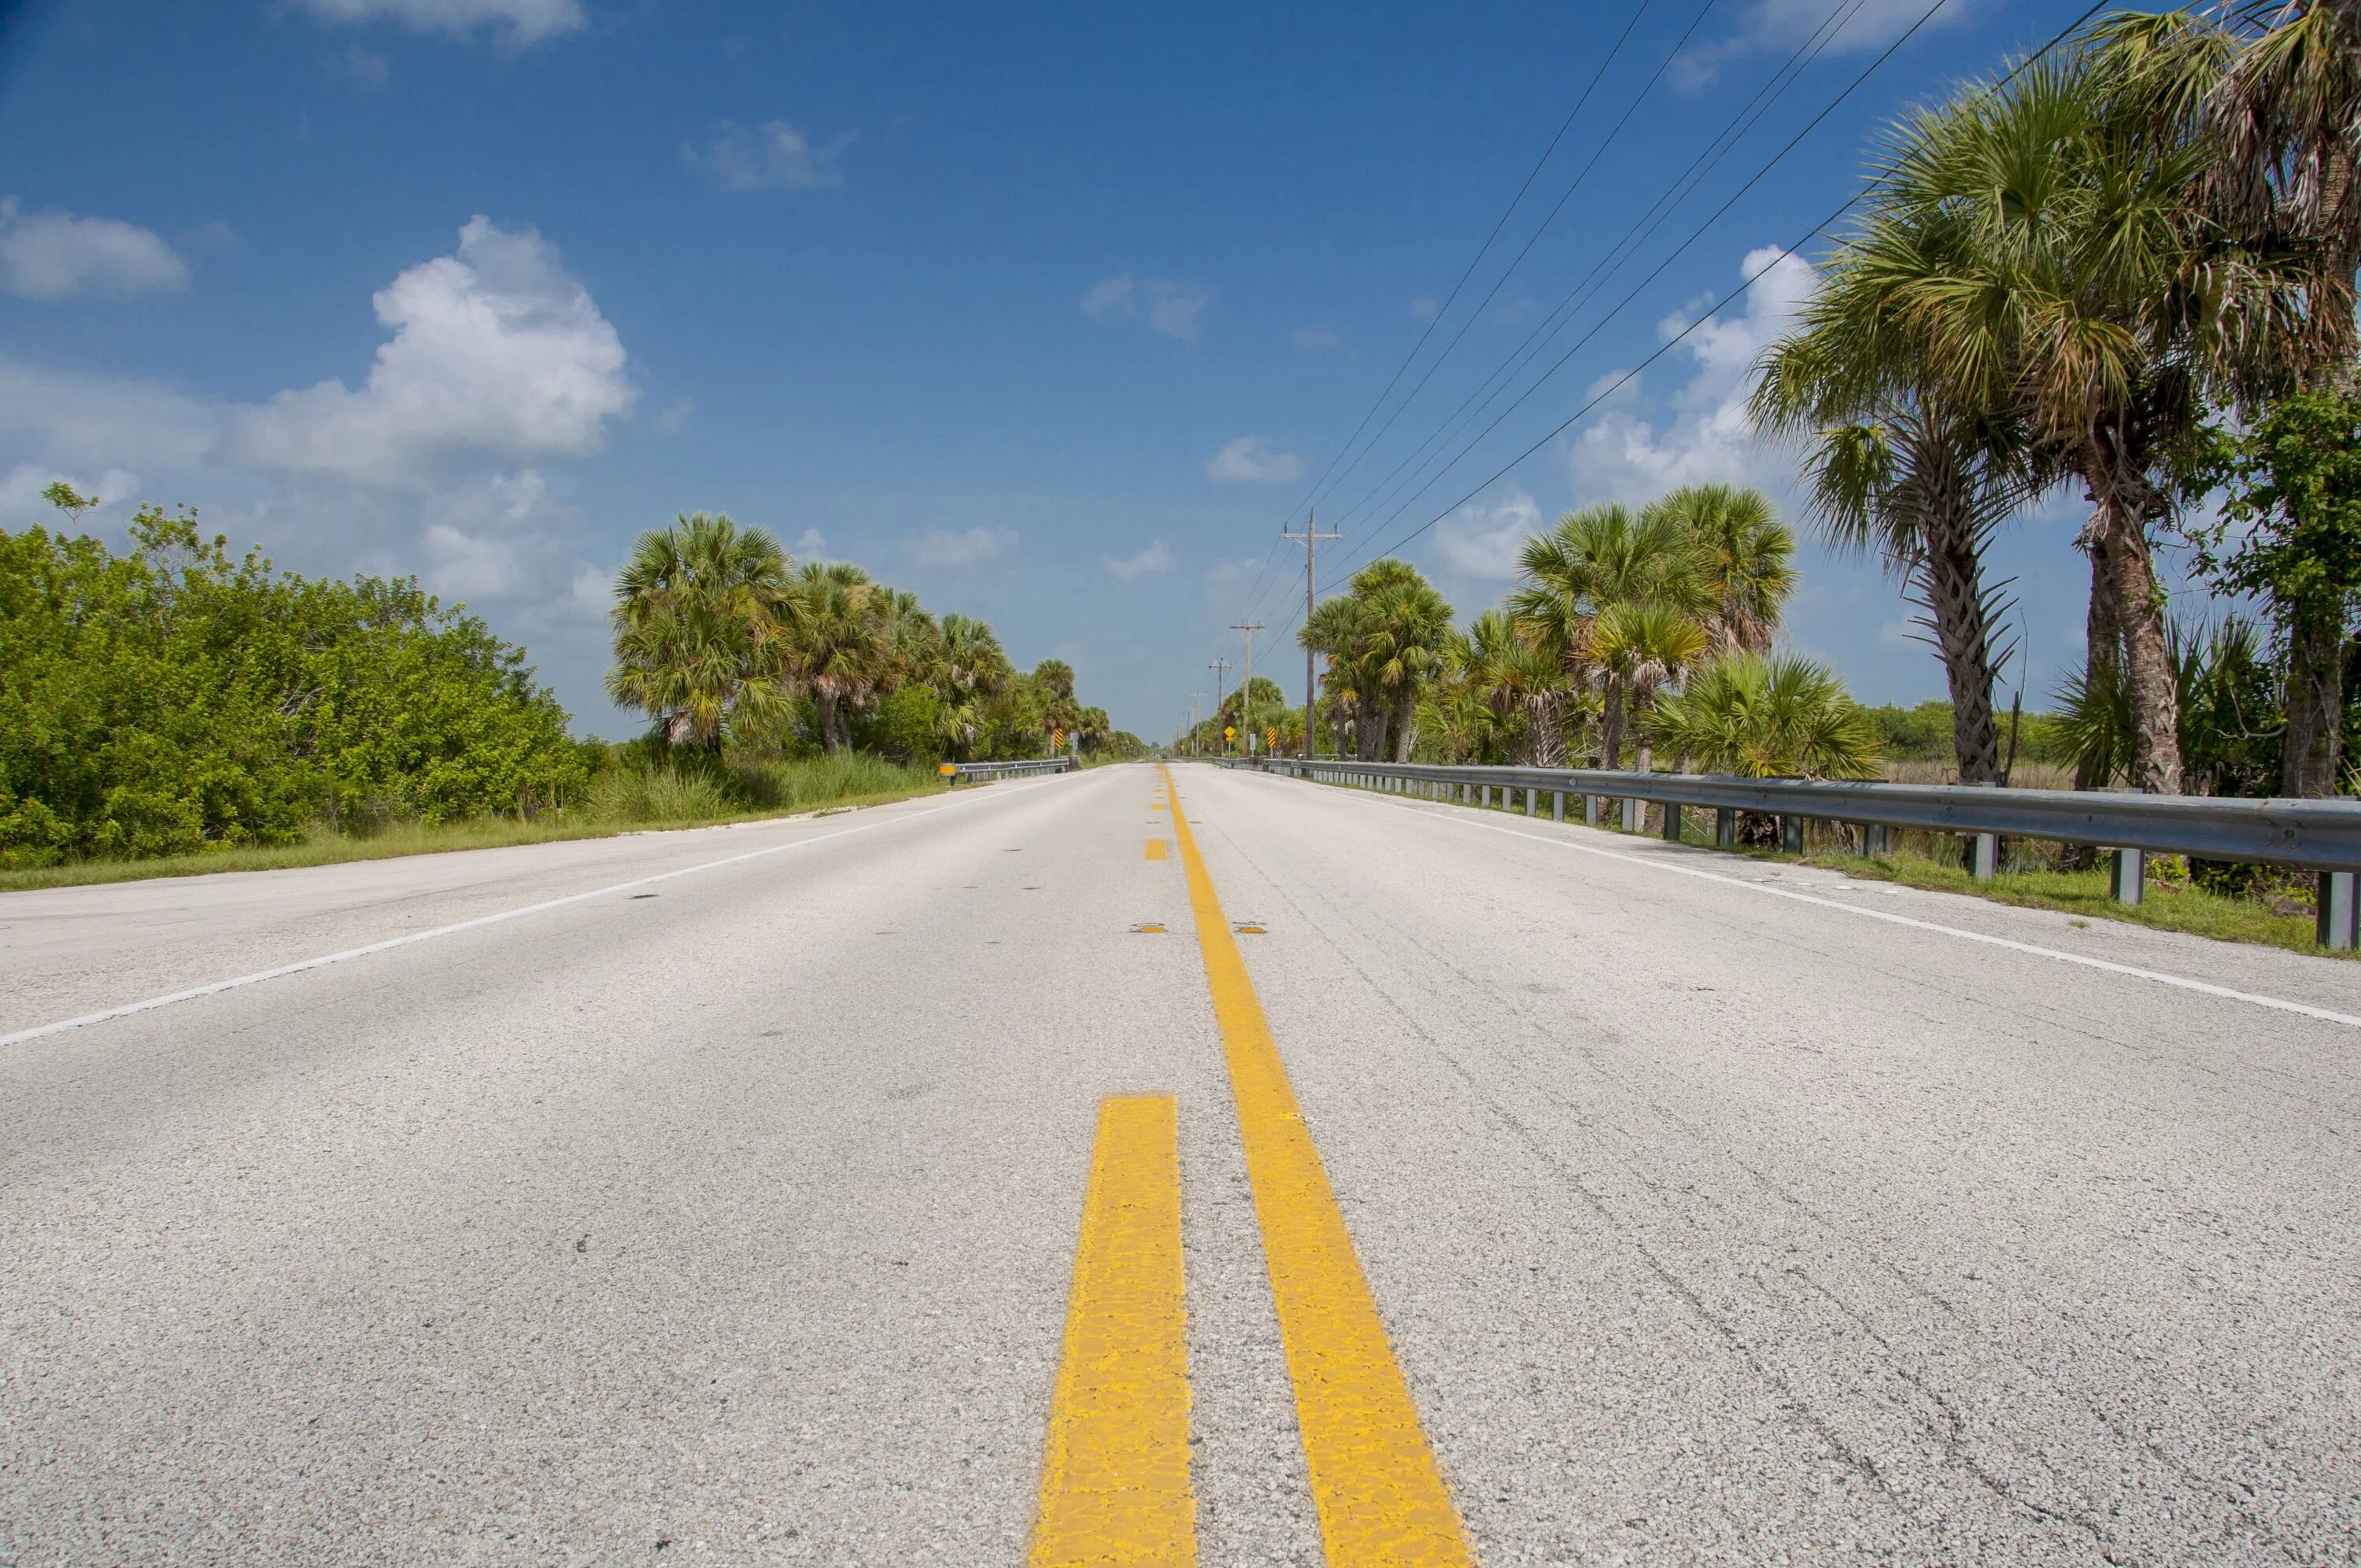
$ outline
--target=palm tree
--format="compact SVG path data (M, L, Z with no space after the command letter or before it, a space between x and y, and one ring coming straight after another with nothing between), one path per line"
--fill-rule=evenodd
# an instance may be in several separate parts
M880 589L861 568L847 563L811 563L806 565L796 586L805 610L799 653L803 676L814 702L817 727L825 753L832 755L851 745L851 718L878 687L892 655L893 623L885 613Z
M943 616L939 627L939 657L933 676L939 699L936 723L937 737L961 760L970 760L988 724L988 704L1005 689L1012 671L1000 642L988 624L954 612Z
M1358 664L1362 604L1356 598L1342 594L1319 602L1298 631L1298 641L1325 660L1320 685L1334 743L1341 753L1350 734L1354 755L1362 760L1374 760L1375 753L1365 749L1362 728L1361 675Z
M1370 684L1379 719L1374 753L1382 757L1390 738L1392 761L1409 762L1416 738L1415 710L1419 695L1439 668L1442 642L1450 627L1452 609L1413 566L1385 557L1362 568L1352 580L1352 593L1363 601L1357 661Z
M1794 329L1765 351L1750 408L1758 428L1804 439L1811 513L1823 538L1842 551L1876 554L1918 605L1945 671L1952 711L1955 767L1961 782L1993 783L2002 769L1993 696L1995 665L1992 630L2004 610L1982 565L1992 534L2032 488L2022 439L2005 413L2006 394L1983 382L1955 384L1924 338L1929 311L1916 302L1957 274L1965 228L1950 213L1898 199L1879 199L1822 266L1818 286ZM1938 123L1923 116L1898 129L1887 162L1897 166L1916 153Z
M2001 87L1976 89L1915 120L1901 143L1882 200L1916 223L1959 226L1940 272L1903 283L1894 298L1939 386L1959 389L1964 408L2006 408L2025 431L2041 474L2080 481L2094 508L2084 535L2093 571L2094 665L2107 658L2119 636L2136 740L2135 786L2155 793L2179 793L2182 781L2164 620L2147 529L2171 513L2181 460L2203 418L2205 394L2259 339L2279 331L2286 299L2269 271L2190 215L2181 194L2203 171L2203 156L2186 140L2162 136L2114 90L2117 81L2088 52L2035 61Z
M2355 277L2361 269L2361 6L2349 0L2244 0L2222 7L2211 21L2179 13L2114 16L2096 29L2105 65L2118 75L2118 87L2163 134L2189 137L2204 154L2203 174L2182 189L2192 215L2273 255L2301 303L2290 330L2248 341L2243 392L2352 390L2357 376ZM2337 792L2347 605L2333 593L2275 604L2288 641L2287 734L2280 789L2290 796L2324 796Z
M1609 605L1594 619L1587 632L1587 657L1610 677L1628 702L1636 735L1635 770L1645 773L1652 770L1653 732L1647 722L1657 690L1678 680L1708 652L1711 639L1702 623L1677 607L1669 603L1624 601ZM1601 739L1609 768L1616 766L1623 714L1610 707L1608 731Z
M1550 532L1527 539L1519 559L1524 580L1510 596L1509 609L1535 649L1556 660L1574 684L1597 683L1601 696L1600 765L1612 769L1618 763L1629 696L1629 673L1600 663L1591 636L1594 620L1612 606L1658 606L1690 620L1714 612L1716 604L1697 541L1682 519L1660 512L1634 518L1624 507L1608 502L1565 514Z
M1767 777L1862 779L1881 776L1876 729L1830 668L1800 656L1741 654L1719 657L1695 672L1680 692L1659 704L1651 724L1658 741L1688 756L1704 771Z
M1721 651L1768 652L1785 601L1795 587L1795 535L1779 519L1771 499L1757 488L1709 483L1676 488L1643 508L1642 518L1670 517L1691 534L1700 558L1699 567L1713 604L1707 627Z
M773 535L760 527L741 529L727 516L699 512L677 517L673 526L642 533L617 580L612 622L617 657L607 685L615 702L650 713L671 745L717 753L733 726L775 721L788 704L794 639L802 623L802 607L792 589L792 562Z

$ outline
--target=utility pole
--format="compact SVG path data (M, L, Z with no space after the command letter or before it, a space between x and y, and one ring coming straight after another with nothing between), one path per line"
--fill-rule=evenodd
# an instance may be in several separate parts
M1241 724L1247 740L1246 754L1250 757L1255 754L1255 732L1251 717L1252 680L1251 644L1254 632L1263 629L1261 623L1235 623L1229 629L1240 630L1245 637L1244 682L1242 686Z
M1224 678L1230 663L1224 658L1212 663L1207 667L1215 670L1217 677L1216 706L1213 717L1216 738L1219 739L1222 726L1221 711L1224 699ZM1223 740L1221 748L1223 754L1226 755L1226 741Z
M1320 533L1316 528L1316 512L1307 512L1307 529L1301 534L1283 532L1282 538L1290 541L1301 540L1306 545L1306 607L1304 629L1307 635L1315 604L1315 583L1316 543L1341 538L1340 532ZM1306 641L1306 678L1304 713L1305 729L1302 755L1307 762L1314 755L1314 714L1316 696L1315 652Z
M1190 728L1188 733L1189 744L1191 754L1197 754L1198 748L1196 739L1198 720L1197 716L1203 693L1200 690L1191 692L1191 707L1190 712Z

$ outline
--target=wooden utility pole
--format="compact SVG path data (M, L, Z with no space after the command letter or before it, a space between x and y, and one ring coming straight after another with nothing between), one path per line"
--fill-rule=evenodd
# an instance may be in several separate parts
M1306 678L1304 713L1305 729L1302 755L1307 762L1314 755L1314 718L1316 697L1315 654L1308 640L1311 620L1315 606L1315 582L1316 543L1323 540L1334 540L1342 537L1339 532L1321 533L1316 530L1316 513L1307 513L1307 529L1301 534L1283 532L1282 537L1290 541L1301 540L1306 545L1306 606L1304 630L1306 636Z
M1188 739L1191 754L1196 754L1197 750L1196 734L1198 721L1197 715L1203 694L1200 691L1192 691Z
M1217 675L1216 704L1213 720L1217 739L1222 728L1221 711L1224 692L1224 681L1229 663L1224 657L1210 663L1207 667L1214 670ZM1223 754L1226 755L1226 741L1224 741L1220 749Z
M1247 739L1246 754L1252 756L1255 751L1254 731L1251 714L1252 690L1251 642L1254 632L1263 629L1261 623L1235 623L1229 629L1240 630L1245 638L1244 670L1240 725Z

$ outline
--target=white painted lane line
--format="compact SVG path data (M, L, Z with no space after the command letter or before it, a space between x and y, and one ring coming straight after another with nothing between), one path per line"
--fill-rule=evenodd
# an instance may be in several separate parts
M1368 804L1456 826L1479 829L1663 872L1695 878L1862 917L2356 1028L2361 1028L2361 1016L2171 974L1932 922L1675 863L1653 856L1642 857L1459 817L1447 806L1417 806L1373 795L1366 797ZM1345 790L1358 798L1362 792Z
M1 1048L399 948L457 934L669 880L748 861L938 814L979 799L1005 799L1047 784L1047 780L1023 784L1003 785L932 807L650 875L357 947L1 1036Z

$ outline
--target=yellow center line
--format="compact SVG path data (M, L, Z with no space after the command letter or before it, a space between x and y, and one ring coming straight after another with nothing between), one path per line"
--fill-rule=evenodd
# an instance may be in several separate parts
M1146 840L1145 850L1145 859L1150 861L1161 861L1167 858L1168 841L1160 838Z
M1346 1227L1183 810L1172 815L1228 1069L1314 1497L1330 1568L1473 1564L1459 1520L1392 1351Z
M1190 1480L1189 1408L1176 1101L1170 1096L1124 1096L1101 1102L1059 1373L1050 1410L1038 1511L1027 1563L1034 1568L1090 1564L1187 1565L1195 1563L1194 1501Z

